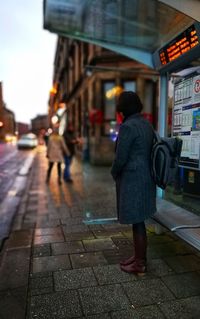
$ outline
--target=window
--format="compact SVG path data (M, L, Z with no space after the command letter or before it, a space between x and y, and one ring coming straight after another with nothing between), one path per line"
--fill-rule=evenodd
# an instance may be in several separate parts
M116 86L114 81L103 82L103 87L104 107L104 128L103 126L105 136L107 136L114 142L116 139L118 127L116 120L116 99L121 92L122 91L122 87L118 86Z
M108 82L104 82L103 87L104 108L104 119L107 120L111 120L115 119L116 106L115 105L115 95L113 94L113 90L115 86L115 82L114 81L110 81Z
M136 92L136 82L134 81L123 81L123 87L124 91L131 91Z

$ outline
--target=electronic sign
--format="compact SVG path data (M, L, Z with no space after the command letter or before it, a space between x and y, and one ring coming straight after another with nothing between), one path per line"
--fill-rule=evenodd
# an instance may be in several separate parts
M200 57L200 23L195 23L192 25L167 44L161 48L156 51L153 55L155 67L162 72L167 72L173 70L173 71L177 70L179 66L182 66L195 59Z

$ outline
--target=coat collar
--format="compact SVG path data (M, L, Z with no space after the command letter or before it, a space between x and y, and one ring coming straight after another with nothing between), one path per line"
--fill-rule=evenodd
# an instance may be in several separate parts
M134 114L133 114L129 116L124 118L123 122L125 122L132 119L136 118L140 118L141 117L141 113L136 113Z

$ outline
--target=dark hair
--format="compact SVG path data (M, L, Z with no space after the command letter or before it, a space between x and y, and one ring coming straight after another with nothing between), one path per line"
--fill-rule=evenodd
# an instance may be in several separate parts
M136 113L140 113L142 111L143 107L143 106L139 97L135 92L129 91L125 91L121 93L118 99L117 108L117 112L121 112L126 117Z

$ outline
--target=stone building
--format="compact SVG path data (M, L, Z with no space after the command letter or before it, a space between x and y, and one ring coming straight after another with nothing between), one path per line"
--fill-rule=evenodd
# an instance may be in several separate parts
M26 134L30 132L30 125L26 123L21 122L17 122L16 124L18 135L19 136L20 136L24 134Z
M15 135L16 131L16 127L15 116L14 112L10 110L4 106L4 117L3 115L4 121L4 131L6 136L6 134L11 135Z
M49 101L49 113L51 117L59 111L61 105L65 104L66 108L66 122L72 122L75 128L76 135L83 138L83 146L78 146L77 152L90 160L92 164L110 164L113 158L114 152L114 143L118 129L120 120L116 114L116 98L122 90L132 90L139 94L144 105L143 114L154 124L156 123L157 105L157 83L158 78L156 72L142 64L121 55L108 50L102 47L63 37L58 37L54 63L53 88L51 91Z
M3 99L3 91L2 82L0 82L0 141L4 141L6 140L6 136L13 136L15 135L16 127L15 116L14 112L13 112L7 108L5 103Z
M49 126L48 117L48 115L46 114L42 115L37 115L35 118L31 119L31 131L38 136L39 136L41 132L42 130L42 132L47 130Z

